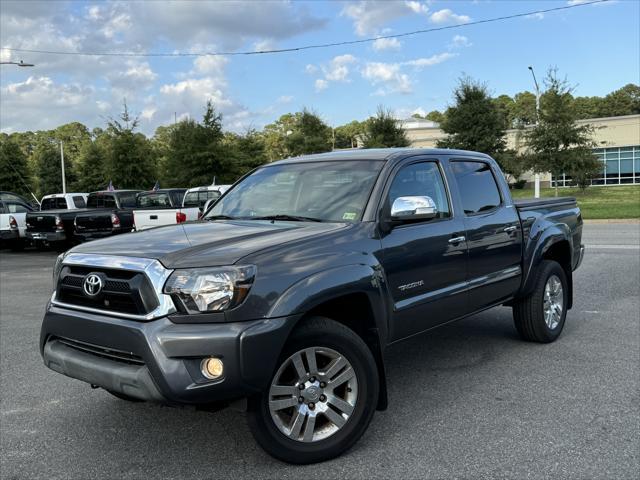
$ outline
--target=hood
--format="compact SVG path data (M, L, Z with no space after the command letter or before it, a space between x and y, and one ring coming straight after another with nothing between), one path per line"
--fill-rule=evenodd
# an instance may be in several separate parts
M347 226L339 223L292 222L255 220L253 221L230 221L196 222L178 225L154 228L86 243L73 248L73 253L89 253L150 258L158 259L166 268L180 268L231 265L248 255L273 246L310 237L314 237Z

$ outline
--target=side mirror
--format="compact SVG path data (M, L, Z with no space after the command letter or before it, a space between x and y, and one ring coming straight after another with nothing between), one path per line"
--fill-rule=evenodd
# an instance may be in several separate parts
M395 199L391 208L390 216L393 221L401 221L401 222L436 218L438 211L432 198L428 196L403 196Z

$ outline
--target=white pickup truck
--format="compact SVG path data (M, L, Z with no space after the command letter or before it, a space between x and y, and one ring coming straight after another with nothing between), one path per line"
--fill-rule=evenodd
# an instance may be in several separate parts
M164 189L139 193L137 197L137 207L134 211L134 230L139 231L158 226L177 224L198 219L207 200L219 198L231 185L213 185L204 187L199 187L188 189Z
M32 206L27 200L20 196L10 192L0 192L0 246L6 246L18 251L23 248L25 244L26 213L34 210Z
M40 211L50 210L58 210L65 209L70 210L86 208L86 202L88 197L88 193L60 193L56 194L45 195L43 198L42 197Z

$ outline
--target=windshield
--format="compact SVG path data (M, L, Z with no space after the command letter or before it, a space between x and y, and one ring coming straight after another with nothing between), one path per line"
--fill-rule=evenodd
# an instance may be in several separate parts
M87 208L115 208L116 204L114 196L110 194L105 194L101 192L97 192L89 195L87 202Z
M42 200L41 206L40 210L45 211L43 210L63 209L67 209L67 204L65 198L59 197L61 198L46 198Z
M157 193L149 193L139 194L137 198L137 206L142 208L153 207L158 207L162 208L167 207L171 207L171 203L170 198L168 193L164 192Z
M373 186L383 162L364 161L309 162L271 166L259 169L243 180L224 196L212 209L206 218L221 216L237 218L284 216L295 217L308 217L325 221L352 222L360 220Z
M201 190L199 191L195 191L187 192L184 198L183 205L185 207L197 207L202 208L208 199L216 199L220 197L221 193L217 190Z

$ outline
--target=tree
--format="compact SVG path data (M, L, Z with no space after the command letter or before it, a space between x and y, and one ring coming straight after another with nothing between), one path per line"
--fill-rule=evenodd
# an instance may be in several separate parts
M38 191L40 196L62 192L62 179L61 160L59 146L49 141L42 141L36 148L34 152L34 162L38 179ZM65 164L65 178L68 169L70 171L70 165Z
M438 123L442 123L444 120L445 115L441 112L437 110L434 110L430 112L424 117L428 120Z
M379 106L375 117L370 117L365 123L365 129L363 137L363 142L364 148L375 148L404 147L409 146L410 142L407 137L404 129L399 125L397 120L393 116L391 111L381 106Z
M355 120L347 124L334 128L334 147L339 149L354 148L358 147L358 140L363 134L365 130L365 122L360 122Z
M536 98L533 93L526 91L518 93L514 97L514 101L512 113L512 125L516 128L521 128L526 126L535 124L537 119L536 108Z
M118 188L124 189L131 188L138 188L142 185L154 184L156 177L156 168L150 143L144 135L135 131L138 125L138 119L131 116L125 102L123 106L123 111L118 119L111 119L108 123L108 127L105 134L107 138L107 146L105 168L105 176Z
M601 175L602 175L603 165L601 161L593 154L586 154L584 155L575 157L569 167L567 172L571 177L574 184L580 188L583 192L591 185L591 181Z
M88 142L82 148L80 152L77 168L77 180L75 190L82 192L90 192L104 189L107 185L109 181L106 177L105 172L105 156L104 152L99 146L97 142Z
M599 117L600 116L618 116L636 114L640 114L640 86L632 84L628 84L623 87L607 95L603 98Z
M221 179L221 183L232 183L247 172L267 162L268 161L265 146L264 138L257 131L250 129L243 135L228 132L224 134L223 144L226 157L230 160L230 168Z
M468 77L460 78L458 85L454 91L455 104L447 109L445 119L440 126L449 137L437 142L438 146L444 148L455 148L482 152L496 158L505 150L506 144L505 137L507 121L501 110L492 99L485 85L477 82Z
M268 158L271 161L293 156L331 151L333 142L332 129L322 121L317 114L305 108L302 112L290 113L283 115L275 122L266 126L264 130L265 146Z
M589 156L594 157L592 150L595 145L591 138L594 129L589 125L576 125L576 112L572 107L571 89L565 80L558 79L556 69L550 69L545 80L546 91L542 98L538 124L526 135L528 165L536 172L549 172L557 178L564 173L573 171L577 176L580 172L580 165L588 166L591 162L584 160ZM556 183L556 197L559 191Z
M18 144L5 134L0 137L0 190L13 192L24 196L28 196L30 192L30 178L28 169L26 156Z
M166 183L170 186L182 186L186 187L211 184L214 177L219 181L226 181L233 179L232 168L232 160L226 154L223 143L222 117L215 109L211 101L208 100L201 124L192 119L186 119L179 122L171 129L166 162Z
M492 100L500 111L505 121L507 128L511 128L515 126L515 117L514 113L515 105L515 101L509 96L504 94Z

